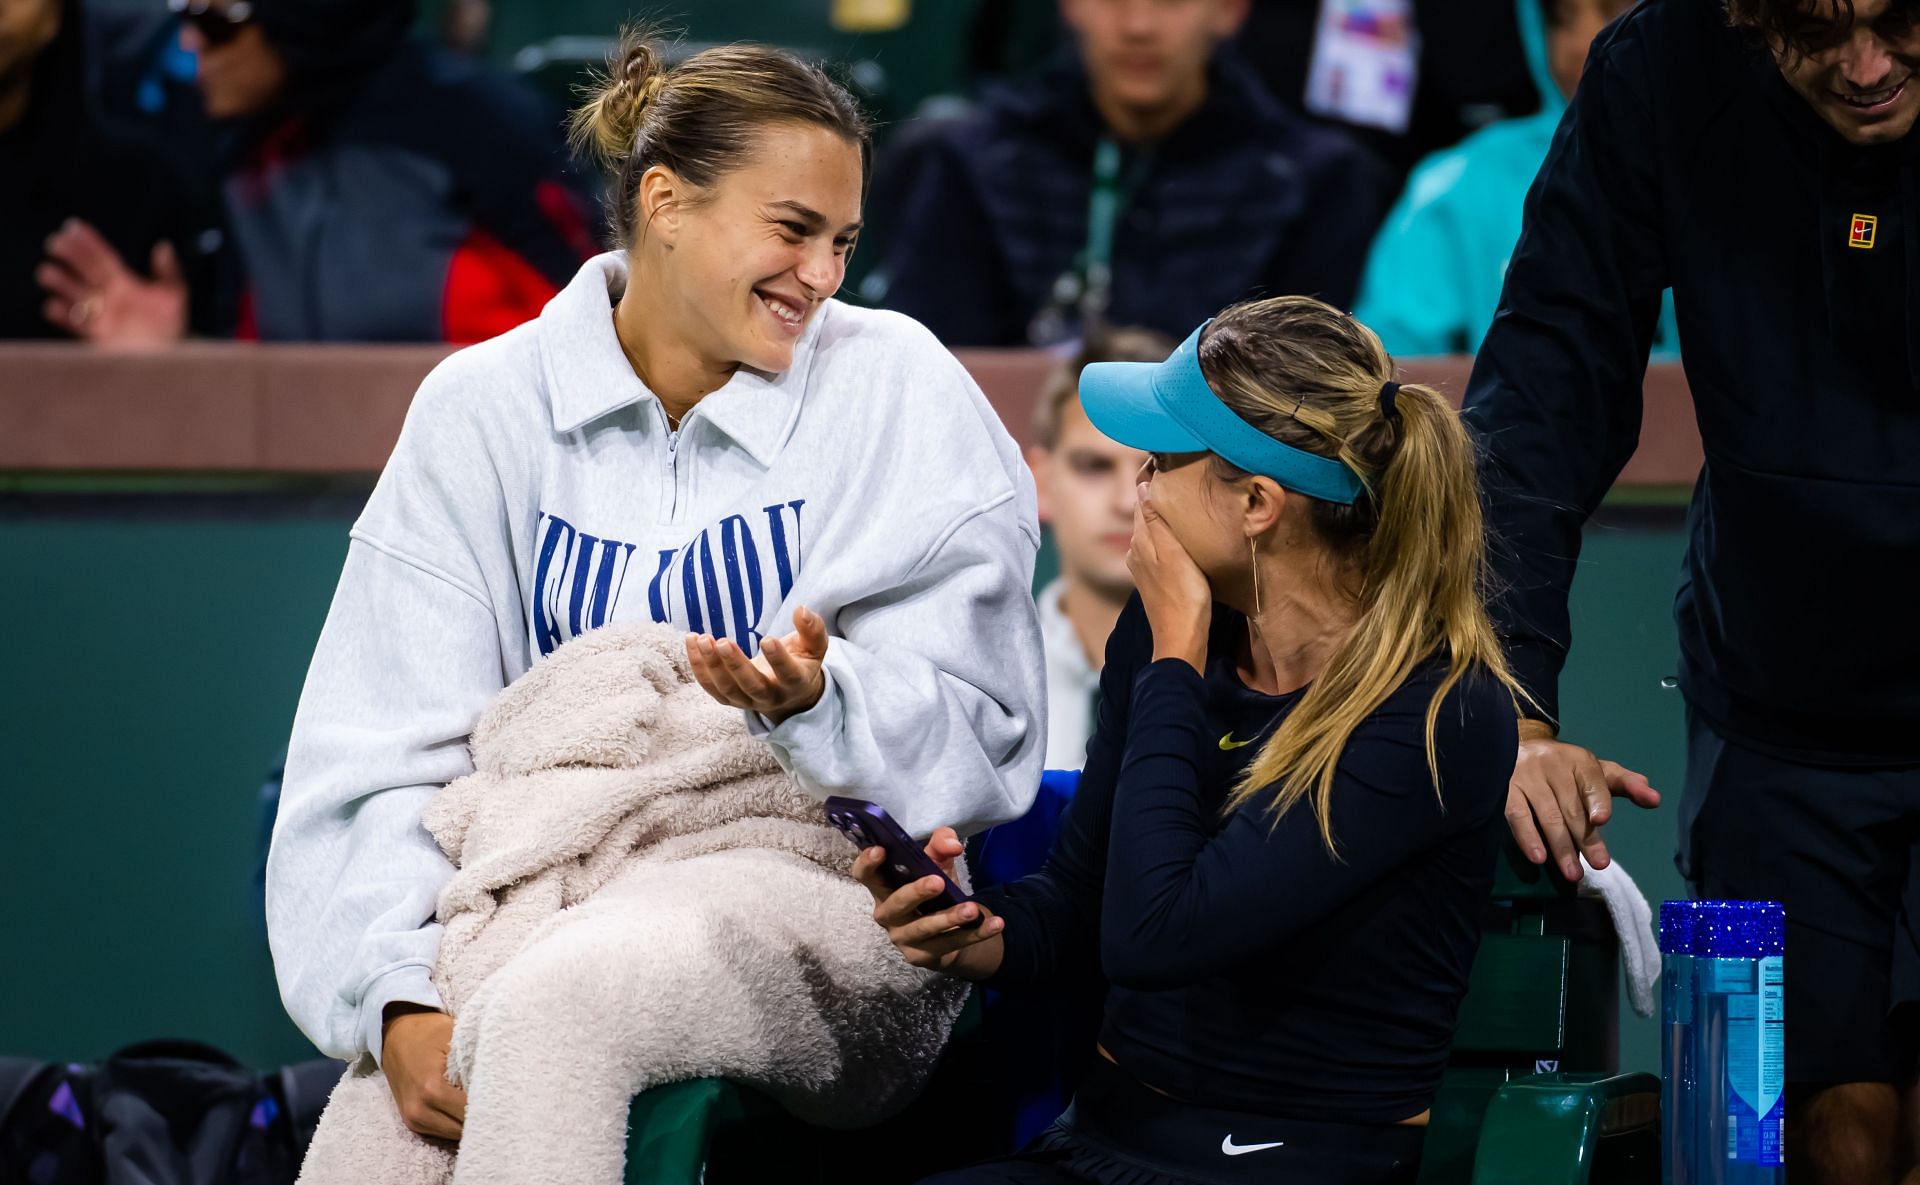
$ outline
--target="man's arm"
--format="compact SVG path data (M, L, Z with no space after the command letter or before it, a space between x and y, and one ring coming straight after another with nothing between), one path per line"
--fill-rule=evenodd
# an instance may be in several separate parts
M1524 226L1509 265L1500 305L1475 364L1465 410L1482 443L1490 557L1500 592L1493 611L1516 673L1534 700L1525 712L1545 724L1526 725L1507 814L1516 841L1538 863L1550 847L1565 876L1579 879L1578 848L1598 868L1608 861L1596 830L1611 816L1611 789L1647 806L1659 800L1643 778L1541 734L1558 726L1557 680L1571 641L1567 601L1584 525L1637 447L1646 361L1668 271L1661 231L1658 138L1647 87L1651 74L1635 21L1625 20L1596 42L1583 77L1526 201Z

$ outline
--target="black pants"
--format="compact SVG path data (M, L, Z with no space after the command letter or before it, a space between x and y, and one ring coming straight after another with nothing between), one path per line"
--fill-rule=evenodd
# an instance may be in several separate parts
M1785 906L1785 1071L1788 1082L1810 1087L1851 1082L1905 1083L1914 1071L1916 1005L1920 997L1920 767L1860 768L1811 766L1772 757L1723 738L1697 712L1688 711L1688 771L1682 806L1677 864L1696 895L1707 898L1778 900Z
M1111 1063L1096 1057L1067 1111L1025 1151L1013 1157L929 1178L922 1185L1252 1185L1411 1185L1417 1175L1425 1129L1413 1126L1304 1122L1194 1106L1172 1100L1145 1087Z

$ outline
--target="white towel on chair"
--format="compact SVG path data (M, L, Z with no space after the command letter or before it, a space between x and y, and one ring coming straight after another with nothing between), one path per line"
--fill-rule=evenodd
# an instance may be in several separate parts
M1650 906L1632 878L1616 860L1603 869L1596 869L1582 856L1584 875L1577 888L1580 896L1601 898L1606 907L1618 936L1629 999L1634 1012L1641 1017L1652 1017L1656 1004L1656 990L1661 972L1661 959L1653 927Z

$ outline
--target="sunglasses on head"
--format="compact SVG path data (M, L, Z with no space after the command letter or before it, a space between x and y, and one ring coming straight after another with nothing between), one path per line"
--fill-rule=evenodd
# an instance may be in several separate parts
M252 3L241 0L219 7L208 0L169 0L169 8L184 25L191 25L212 46L223 45L232 40L253 17Z

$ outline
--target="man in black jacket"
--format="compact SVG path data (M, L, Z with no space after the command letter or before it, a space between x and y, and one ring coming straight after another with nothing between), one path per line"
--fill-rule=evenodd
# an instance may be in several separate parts
M1570 640L1567 600L1583 525L1638 444L1643 370L1662 289L1671 286L1706 459L1688 515L1692 534L1675 603L1690 746L1677 862L1700 895L1782 900L1789 920L1785 991L1788 1147L1793 1181L1896 1182L1913 1164L1900 1132L1914 1076L1913 1007L1920 992L1920 640L1908 567L1920 554L1920 196L1920 2L1890 0L1650 0L1602 34L1531 193L1498 313L1479 355L1466 402L1488 448L1487 485L1512 658L1539 705L1529 710L1507 814L1522 849L1578 877L1577 852L1601 866L1611 793L1648 806L1659 800L1642 778L1557 738L1556 680Z
M1079 51L1034 83L996 91L971 115L933 133L886 184L901 206L881 271L885 304L920 319L951 347L1049 344L1077 334L1084 312L1104 322L1153 328L1179 340L1202 319L1248 296L1304 292L1343 306L1352 300L1370 239L1391 199L1393 183L1384 165L1344 134L1294 116L1267 92L1249 68L1221 46L1246 16L1247 0L1193 0L1177 4L1144 4L1129 0L1061 0Z

